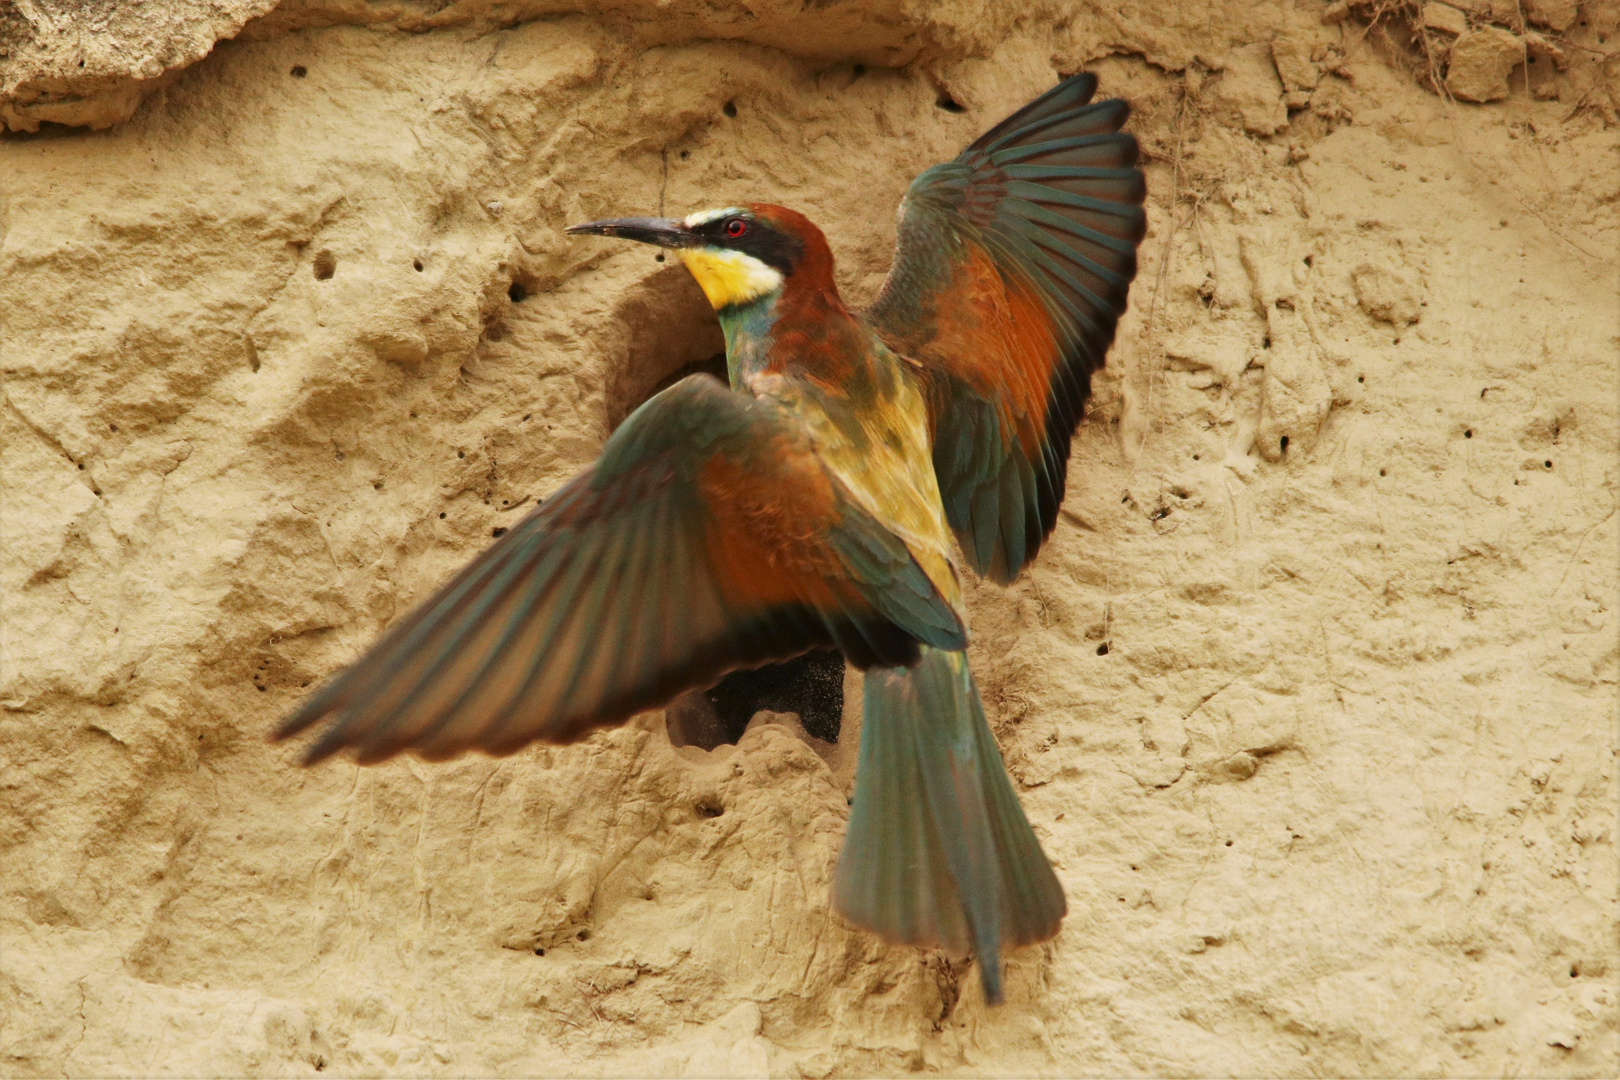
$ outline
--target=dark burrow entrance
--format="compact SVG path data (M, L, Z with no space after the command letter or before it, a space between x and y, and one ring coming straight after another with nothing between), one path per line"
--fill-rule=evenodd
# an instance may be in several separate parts
M684 267L670 266L652 275L616 312L627 335L622 360L608 376L606 425L611 430L650 397L690 374L707 373L725 381L727 376L723 340L713 310ZM797 714L807 735L834 744L840 733L844 694L844 662L837 650L816 650L788 661L730 674L708 690L685 694L665 711L672 742L709 749L738 740L754 715L761 711Z
M844 698L844 661L838 650L816 650L785 662L732 673L707 690L685 694L665 711L671 741L678 745L692 745L707 749L738 741L754 715L761 711L797 714L807 734L826 742L837 743L840 732Z

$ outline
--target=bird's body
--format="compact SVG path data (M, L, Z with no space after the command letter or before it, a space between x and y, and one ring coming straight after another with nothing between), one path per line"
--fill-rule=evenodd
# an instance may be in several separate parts
M960 605L961 589L932 461L928 404L915 372L884 344L875 330L842 303L832 277L832 261L823 236L812 223L786 208L757 206L748 211L791 226L808 249L793 273L796 287L739 300L727 277L714 273L701 253L691 267L717 308L727 344L728 376L732 389L778 406L789 423L802 425L818 459L857 505L880 519L903 542L943 598L954 608Z
M902 205L896 263L875 304L852 312L835 288L832 255L820 230L793 210L762 204L728 207L679 220L619 219L572 229L675 248L717 311L726 340L729 388L706 376L689 377L647 401L609 439L597 464L547 500L288 720L282 736L334 717L307 761L353 746L362 764L408 749L435 760L474 748L505 754L537 739L564 742L743 668L833 644L866 673L865 706L852 816L834 883L834 904L852 921L895 941L977 952L988 1000L1001 1000L1000 950L1052 936L1066 911L1062 892L1008 781L966 661L968 631L953 533L968 566L999 583L1013 579L1050 534L1063 493L1070 436L1125 299L1142 230L1142 181L1120 101L1089 104L1096 80L1076 76L980 137L959 159L921 174Z

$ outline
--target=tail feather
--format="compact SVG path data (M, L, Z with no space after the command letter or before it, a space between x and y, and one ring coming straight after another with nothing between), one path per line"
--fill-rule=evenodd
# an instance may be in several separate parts
M865 705L853 808L834 882L834 905L849 919L890 941L976 953L987 1002L1002 1001L1000 949L1046 939L1054 935L1067 908L1062 890L1018 802L991 734L964 654L925 647L915 667L872 669L866 673Z

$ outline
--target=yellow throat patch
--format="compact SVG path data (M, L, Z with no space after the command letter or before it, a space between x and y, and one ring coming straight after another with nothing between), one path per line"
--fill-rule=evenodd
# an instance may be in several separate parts
M745 304L781 288L784 279L780 272L756 258L738 251L720 248L693 248L679 251L681 258L716 310L735 304Z

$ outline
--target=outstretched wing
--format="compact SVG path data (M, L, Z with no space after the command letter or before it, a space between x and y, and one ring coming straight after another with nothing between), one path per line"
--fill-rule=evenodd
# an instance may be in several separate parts
M917 176L901 205L896 259L882 291L864 316L890 347L922 365L929 388L934 434L934 462L948 520L975 570L1001 583L1013 580L1051 532L1065 489L1068 452L1095 371L1102 367L1136 269L1136 248L1145 230L1143 178L1135 138L1120 131L1129 107L1118 99L1089 104L1097 79L1084 73L1069 79L993 128L960 155Z
M410 749L434 761L474 747L502 755L535 740L564 742L713 682L727 672L835 644L857 665L915 662L919 641L954 649L965 647L965 628L900 541L851 502L822 466L800 427L774 404L734 394L709 376L693 376L654 397L613 433L600 460L515 526L287 720L277 735L285 738L329 717L332 723L307 754L310 763L352 746L364 764Z

